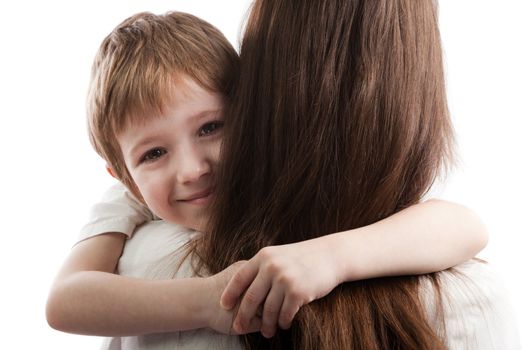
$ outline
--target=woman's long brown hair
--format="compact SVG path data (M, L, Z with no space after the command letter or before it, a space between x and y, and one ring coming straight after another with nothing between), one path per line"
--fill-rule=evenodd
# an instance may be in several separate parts
M446 102L442 58L435 3L430 0L319 0L313 1L261 0L254 3L245 31L241 52L241 73L228 116L222 166L218 177L211 229L197 244L197 251L209 272L216 273L238 260L250 258L264 246L290 243L371 224L419 201L451 158L452 132ZM346 349L444 349L443 341L430 326L418 293L419 277L409 276L351 282L338 286L327 296L301 308L290 330L280 332L269 341L257 334L245 336L247 348ZM440 281L431 276L438 291Z

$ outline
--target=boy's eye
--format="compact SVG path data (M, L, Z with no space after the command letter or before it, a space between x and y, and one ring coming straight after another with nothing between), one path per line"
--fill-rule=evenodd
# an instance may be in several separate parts
M203 125L199 131L199 136L207 136L214 133L216 131L222 127L224 123L221 121L212 121L214 122L210 122Z
M150 150L149 150L141 157L140 162L141 163L154 161L166 154L166 150L161 148L154 148Z

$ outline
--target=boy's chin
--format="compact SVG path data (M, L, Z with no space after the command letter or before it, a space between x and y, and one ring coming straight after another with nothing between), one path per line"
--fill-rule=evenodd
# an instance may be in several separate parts
M208 216L204 214L198 217L192 217L191 219L185 218L170 217L170 218L160 218L173 224L179 225L192 230L197 231L204 232L208 230Z

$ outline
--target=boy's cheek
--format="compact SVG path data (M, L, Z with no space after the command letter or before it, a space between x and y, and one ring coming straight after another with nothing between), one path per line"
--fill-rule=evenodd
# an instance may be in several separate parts
M207 151L209 160L211 161L213 169L220 161L220 156L222 145L222 139L218 138L216 141L210 144Z
M163 192L162 187L162 182L157 177L154 173L139 172L132 174L134 180L138 190L140 194L146 203L146 205L152 209L158 207L159 199L159 195Z

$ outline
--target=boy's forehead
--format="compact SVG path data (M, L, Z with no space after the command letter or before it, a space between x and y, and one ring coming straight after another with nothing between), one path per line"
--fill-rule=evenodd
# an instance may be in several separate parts
M217 91L211 90L194 80L188 77L185 77L181 79L174 80L168 90L169 91L164 100L163 110L174 108L178 108L184 110L190 110L196 113L209 110L223 109L225 99L223 95Z
M203 94L222 95L215 89L211 89L205 86L194 79L188 76L184 75L179 75L178 77L172 80L171 84L169 84L170 95L168 97L172 99L186 99L198 97L202 96Z
M117 128L120 133L131 126L144 125L150 120L161 117L164 115L169 106L173 105L180 96L189 96L191 93L186 85L187 78L178 76L174 74L170 78L163 81L158 81L154 84L136 88L135 96L131 96L129 103L126 109L123 113L122 123Z
M143 98L143 103L139 103L131 104L123 123L119 128L119 133L131 127L144 126L149 121L164 117L175 110L180 110L188 113L188 117L197 117L203 114L219 112L223 109L225 101L224 96L220 93L210 90L188 77L183 77L178 79L174 79L163 88L159 88L156 94L156 98L149 101Z

